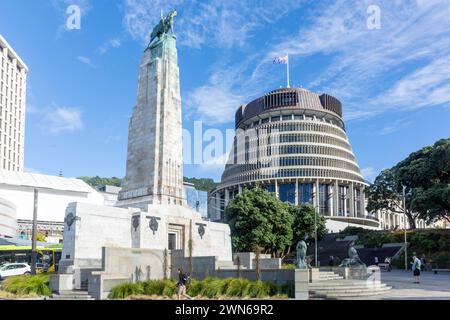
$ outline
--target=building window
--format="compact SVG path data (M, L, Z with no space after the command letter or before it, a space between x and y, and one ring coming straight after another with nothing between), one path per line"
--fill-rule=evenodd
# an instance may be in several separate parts
M329 215L329 185L325 184L320 184L319 187L319 209L321 214L324 215Z
M279 199L284 202L288 202L294 204L295 204L295 184L283 184L279 185Z
M299 200L300 204L312 204L312 200L313 186L312 184L299 184Z

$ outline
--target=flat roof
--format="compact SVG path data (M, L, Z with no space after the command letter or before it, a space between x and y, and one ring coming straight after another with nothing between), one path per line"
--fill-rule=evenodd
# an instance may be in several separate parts
M23 67L28 73L28 68L27 66L20 57L15 51L12 47L0 33L0 45L4 46L4 47L8 48L8 50L18 62L19 66Z
M37 188L67 191L81 192L86 193L95 193L96 190L80 179L60 177L41 174L36 173L18 172L0 169L0 185L9 185L30 187Z

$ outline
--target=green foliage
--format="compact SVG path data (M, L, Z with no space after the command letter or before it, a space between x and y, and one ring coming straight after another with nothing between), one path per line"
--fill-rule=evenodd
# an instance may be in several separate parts
M116 177L108 178L104 178L97 176L93 177L89 176L84 176L77 178L82 180L94 188L97 189L106 185L121 187L122 179ZM186 178L185 176L184 181L195 185L195 189L209 192L215 188L217 184L214 180L207 178L199 178L201 179L193 178Z
M27 295L50 296L52 292L49 285L49 275L37 275L33 276L29 275L24 275L22 276L16 276L8 278L4 281L2 285L2 289L7 292L21 296Z
M213 181L213 179L205 178L199 178L201 179L194 178L190 178L184 177L184 181L190 183L194 184L195 188L198 190L210 192L211 191L219 184Z
M257 187L251 190L245 190L229 203L225 211L225 219L230 226L233 246L236 251L245 252L253 251L255 246L259 246L263 248L266 253L270 252L280 256L288 246L292 245L292 229L293 217L287 205L277 199L275 195Z
M230 226L231 230L233 248L239 252L244 252L253 251L256 246L262 247L264 253L271 253L276 256L283 257L290 246L294 245L300 240L307 238L314 238L315 224L315 209L310 205L295 206L289 203L284 203L277 199L274 193L270 193L263 189L257 187L251 190L245 190L229 203L225 211L225 219ZM327 233L325 219L322 215L317 213L317 233L319 241Z
M187 289L187 294L194 297L204 297L212 299L225 296L235 298L265 298L285 295L294 296L290 294L295 290L288 285L278 286L272 282L252 281L240 278L229 278L225 279L213 278L207 278L202 281L192 280ZM110 299L126 299L127 297L141 295L171 297L176 293L176 283L171 280L151 280L139 283L127 283L119 285L112 290L109 296Z
M242 278L236 278L231 281L228 285L228 287L225 293L226 296L231 297L243 297L247 295L249 284L250 286L250 280Z
M294 298L295 296L295 283L293 282L287 282L281 286L280 289L281 294L286 295L290 298Z
M293 270L297 269L297 267L294 263L290 263L288 264L284 264L282 265L282 269L289 270Z
M433 146L429 146L412 153L405 159L392 168L383 171L375 180L374 184L367 188L368 203L367 210L371 212L384 209L390 211L403 213L402 194L402 187L406 186L406 214L412 227L415 228L414 218L420 218L432 222L442 219L450 220L450 138L437 141Z
M110 293L108 297L110 299L124 299L130 296L136 295L140 295L144 294L144 290L142 284L140 283L125 283L120 285L113 288Z
M414 253L419 257L423 256L434 266L440 266L444 268L450 267L450 230L442 229L432 229L428 230L411 230L407 231L407 240L409 244L408 252L410 257ZM363 245L368 248L380 247L386 243L404 243L404 230L391 231L381 230L378 231L359 228L348 227L339 234L339 237L343 237L346 235L358 235L359 239L357 242L358 245ZM393 266L404 268L404 257L400 257L392 262Z
M119 187L121 186L121 181L123 181L119 178L114 177L110 178L102 178L98 176L94 177L84 176L85 177L80 177L77 179L81 179L92 187L96 189L98 189L106 185L114 186Z
M305 239L306 236L309 239L314 238L315 225L314 222L316 213L314 207L311 205L306 205L296 206L289 204L289 209L294 218L293 229L293 240L294 244L301 240ZM317 231L318 241L320 241L325 235L327 231L325 218L321 214L317 214L316 218L317 226Z

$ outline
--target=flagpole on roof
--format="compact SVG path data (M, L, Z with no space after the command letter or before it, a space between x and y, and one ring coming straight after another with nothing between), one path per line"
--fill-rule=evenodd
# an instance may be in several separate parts
M289 62L289 54L287 54L287 88L290 88L290 77Z

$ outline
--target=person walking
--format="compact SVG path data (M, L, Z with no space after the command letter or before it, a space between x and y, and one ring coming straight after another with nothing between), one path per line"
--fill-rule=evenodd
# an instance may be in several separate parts
M331 256L329 258L329 266L333 266L334 262L334 258L335 257Z
M422 256L421 261L422 268L420 269L423 271L428 271L427 264L427 262L425 256Z
M414 284L415 283L420 283L421 261L415 256L413 256L412 268L413 274L415 278Z
M377 256L374 257L374 262L377 267L379 264L379 260Z
M391 263L391 258L387 257L386 257L384 262L386 262L384 263L388 266L386 266L386 270L389 272L391 272L392 268Z
M189 300L192 300L193 298L186 294L186 285L188 281L188 278L187 274L183 273L183 270L180 268L178 268L177 271L179 278L177 285L178 290L177 291L178 296L178 300L181 300L182 296L183 297Z

